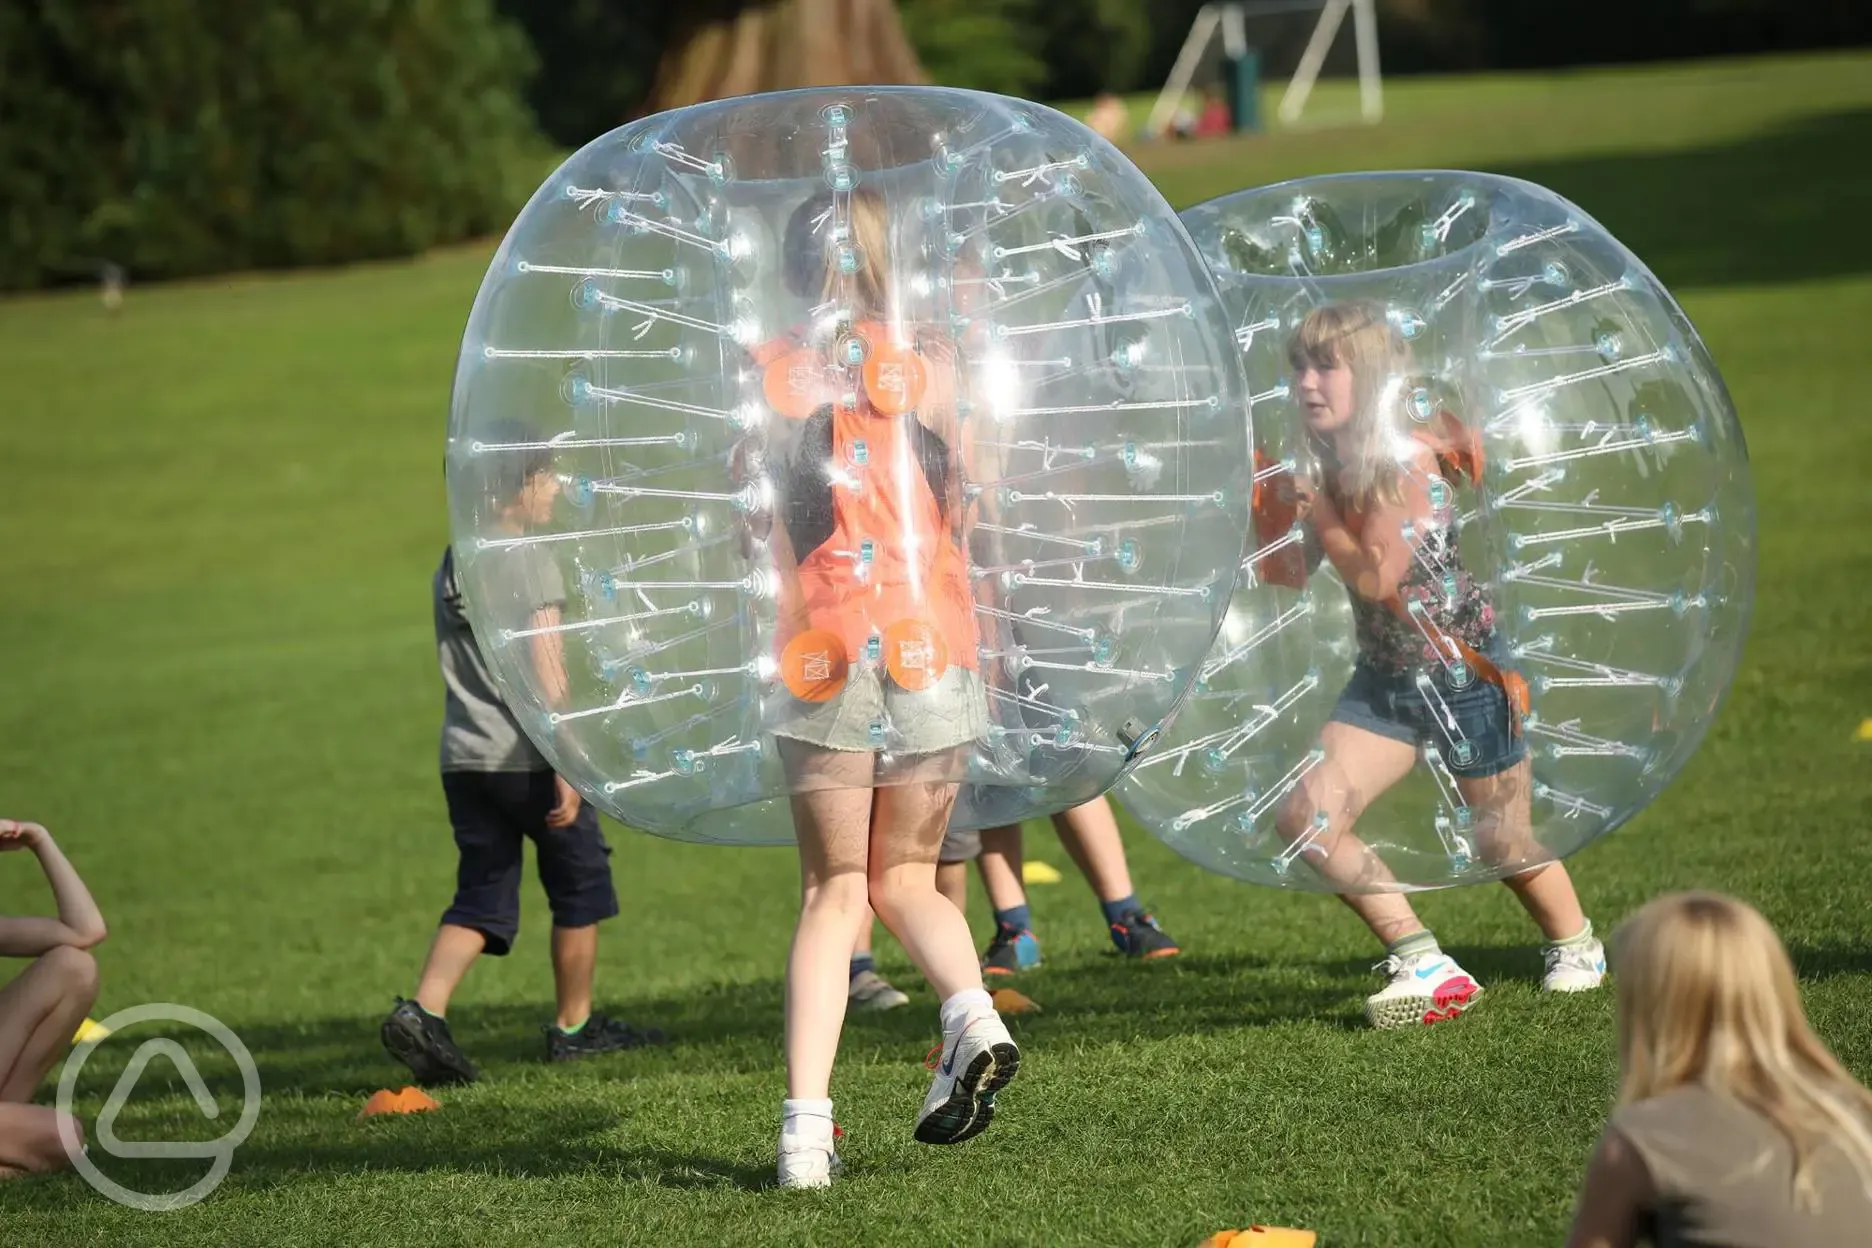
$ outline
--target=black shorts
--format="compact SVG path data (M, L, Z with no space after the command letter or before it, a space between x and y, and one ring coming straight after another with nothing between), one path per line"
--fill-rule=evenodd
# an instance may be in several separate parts
M484 935L488 955L505 956L518 932L524 839L534 840L538 870L556 927L581 928L618 915L619 906L610 870L610 848L600 829L596 808L584 801L572 826L552 829L544 821L557 802L555 778L551 771L530 772L443 772L442 782L459 855L457 892L441 922L475 929Z

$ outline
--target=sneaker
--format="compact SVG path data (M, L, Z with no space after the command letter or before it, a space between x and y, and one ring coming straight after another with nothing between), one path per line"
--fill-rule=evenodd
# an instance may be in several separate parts
M1132 910L1110 925L1111 937L1118 950L1127 957L1145 959L1173 957L1181 953L1178 944L1159 927L1154 917L1142 910Z
M842 1171L842 1163L836 1152L837 1142L844 1134L835 1122L830 1133L822 1136L809 1133L794 1135L781 1131L778 1155L778 1185L783 1188L804 1189L827 1188Z
M914 1129L917 1141L933 1144L957 1144L982 1132L993 1119L995 1095L1017 1074L1020 1053L998 1013L986 1011L969 1020L960 1031L932 1051L925 1063L936 1073Z
M1030 930L998 925L995 936L982 956L981 966L985 975L1011 975L1038 967L1042 960L1038 940Z
M394 1009L381 1025L380 1036L387 1053L410 1069L419 1086L430 1086L476 1082L480 1074L455 1043L447 1021L429 1014L415 1002L397 997Z
M876 1011L885 1011L909 1004L908 996L896 988L874 970L865 970L850 978L848 995L849 1004L854 1008Z
M1596 938L1577 946L1547 945L1544 950L1545 970L1542 986L1544 991L1567 993L1591 991L1601 986L1607 968L1603 944Z
M1366 1015L1373 1028L1385 1029L1421 1024L1427 1025L1456 1018L1482 994L1482 987L1445 953L1434 951L1403 956L1389 956L1375 967L1390 977L1386 987L1366 1000Z
M568 1034L552 1023L542 1027L546 1042L546 1061L553 1062L575 1060L591 1056L663 1043L665 1036L661 1030L654 1028L641 1029L594 1011L578 1033Z

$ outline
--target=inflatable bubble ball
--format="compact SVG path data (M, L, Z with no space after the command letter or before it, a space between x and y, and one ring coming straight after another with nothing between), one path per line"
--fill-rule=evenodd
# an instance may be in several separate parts
M1249 557L1220 635L1167 739L1123 781L1117 796L1155 834L1195 863L1241 879L1282 887L1352 893L1429 888L1505 877L1570 854L1635 816L1679 773L1713 719L1734 674L1750 611L1755 521L1743 435L1715 365L1685 314L1644 265L1576 205L1525 181L1441 171L1324 177L1231 194L1183 214L1223 288L1251 381L1254 477Z
M466 330L453 392L446 463L453 549L468 614L501 693L550 762L592 802L627 824L671 837L737 843L790 841L789 797L808 790L924 783L961 785L955 820L990 823L1066 807L1105 791L1172 714L1221 623L1240 564L1250 502L1245 377L1212 277L1174 213L1135 166L1077 122L1044 107L960 90L866 87L742 97L646 118L592 141L549 177L512 226L488 270Z

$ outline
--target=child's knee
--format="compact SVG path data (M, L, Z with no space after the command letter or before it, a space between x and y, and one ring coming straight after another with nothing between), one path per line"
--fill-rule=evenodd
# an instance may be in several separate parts
M872 872L869 881L869 899L872 909L889 924L913 901L928 895L936 895L935 871L927 866L905 866Z
M88 1004L95 999L99 985L99 973L96 960L88 951L69 946L58 946L41 956L39 962L61 987L61 997L81 998Z
M832 910L841 913L855 913L864 909L867 904L868 887L864 875L857 872L842 872L824 879L808 890L805 899L805 908Z

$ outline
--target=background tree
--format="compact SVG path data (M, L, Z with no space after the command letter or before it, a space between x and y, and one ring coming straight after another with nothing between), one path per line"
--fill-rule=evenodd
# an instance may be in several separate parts
M653 112L755 92L807 87L870 84L922 83L928 79L906 34L894 0L682 0L677 4L643 111Z
M141 277L170 277L238 269L336 263L407 254L505 228L544 170L542 147L519 90L533 67L526 39L483 0L438 4L385 4L378 0L144 0L136 5L87 0L0 3L0 289L91 279L110 261Z

